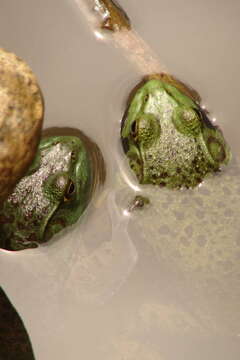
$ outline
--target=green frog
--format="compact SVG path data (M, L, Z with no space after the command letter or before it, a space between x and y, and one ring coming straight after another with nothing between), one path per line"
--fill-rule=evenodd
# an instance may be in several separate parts
M45 242L62 229L76 222L87 206L92 193L93 173L92 164L87 150L82 140L75 136L51 136L41 140L36 156L26 175L19 182L12 193L3 204L0 211L0 223L1 229L0 240L0 244L2 248L10 250L19 250L37 247L39 243Z
M220 170L221 165L226 165L231 157L231 153L220 129L212 124L207 115L200 105L200 96L193 90L170 75L164 74L147 76L131 93L126 111L122 122L121 137L123 148L129 160L129 164L141 184L153 184L173 189L186 188L192 188L202 182L206 175Z

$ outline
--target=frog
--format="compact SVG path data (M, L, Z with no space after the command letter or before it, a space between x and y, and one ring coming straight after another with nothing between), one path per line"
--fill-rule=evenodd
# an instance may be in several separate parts
M18 182L14 190L10 195L3 203L0 209L0 245L3 249L15 251L33 248L37 247L41 244L50 240L52 236L60 231L64 228L75 223L79 218L86 208L90 200L92 192L93 176L93 170L90 156L83 141L78 136L51 136L46 137L41 140L35 157L25 176Z
M126 110L121 123L121 142L131 168L140 184L149 184L174 189L193 188L202 183L206 176L220 172L222 167L228 164L231 158L231 151L220 128L211 121L208 114L201 105L201 97L197 92L174 77L167 73L147 75L132 91L129 97Z
M102 29L108 30L114 32L120 31L124 29L126 30L130 30L131 29L131 25L130 20L126 13L125 12L116 1L108 0L95 0L95 9L102 15L103 19L101 26Z

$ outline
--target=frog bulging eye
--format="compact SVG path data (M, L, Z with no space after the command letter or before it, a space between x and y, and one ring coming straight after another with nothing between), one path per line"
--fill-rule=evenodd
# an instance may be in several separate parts
M70 180L68 186L64 195L64 202L69 201L72 197L75 192L75 186L72 180Z
M131 134L134 140L135 138L136 140L137 134L137 124L136 120L132 122L131 127Z
M154 115L149 113L150 114L145 114L140 118L138 120L138 140L139 144L140 144L146 148L147 147L151 146L151 145L155 140L159 138L161 131L161 129L159 121Z
M143 98L143 102L146 104L149 99L149 94L146 94Z
M76 159L76 154L73 150L71 153L71 158L74 162Z
M194 109L186 107L178 107L174 109L173 113L173 117L172 119L176 129L181 133L188 136L196 136L200 133L201 129L201 121L200 116Z

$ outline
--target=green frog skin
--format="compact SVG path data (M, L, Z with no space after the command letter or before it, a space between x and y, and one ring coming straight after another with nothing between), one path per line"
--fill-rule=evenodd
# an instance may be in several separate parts
M70 136L54 136L52 137L44 138L40 143L37 154L25 177L22 178L11 195L7 199L4 203L0 211L0 227L1 225L0 242L1 248L12 250L19 250L37 247L39 243L45 242L62 229L76 222L87 206L91 196L92 180L92 168L90 159L83 143L78 137Z
M221 165L226 165L231 157L231 153L220 129L212 124L200 106L200 97L196 92L174 78L165 74L148 76L132 92L129 99L128 107L122 122L121 137L123 148L128 158L130 166L141 184L153 184L173 189L186 188L192 188L202 182L206 175L220 170Z

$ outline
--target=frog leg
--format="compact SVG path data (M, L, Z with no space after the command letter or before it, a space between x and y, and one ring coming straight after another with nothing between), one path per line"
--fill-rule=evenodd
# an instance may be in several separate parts
M18 236L16 235L17 236L13 236L13 237L10 241L10 249L8 247L8 250L14 250L15 251L27 249L34 248L38 247L38 245L36 241L30 240L24 240Z

